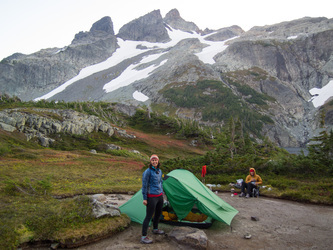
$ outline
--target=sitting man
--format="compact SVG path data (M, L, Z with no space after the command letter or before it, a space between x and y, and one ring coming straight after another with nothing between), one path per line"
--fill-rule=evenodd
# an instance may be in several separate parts
M242 182L241 189L241 195L240 193L239 197L244 197L245 195L245 187L247 191L246 198L248 198L252 195L250 195L253 189L253 188L257 188L257 186L262 184L262 180L260 176L256 174L255 169L250 167L249 174L246 178L246 180Z

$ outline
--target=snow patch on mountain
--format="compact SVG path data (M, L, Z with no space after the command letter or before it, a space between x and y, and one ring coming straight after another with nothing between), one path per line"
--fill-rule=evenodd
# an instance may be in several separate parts
M296 36L290 36L286 38L289 40L297 39L298 35L294 35Z
M215 63L213 58L214 56L227 48L226 42L229 40L216 42L204 40L206 36L202 36L197 33L190 33L173 29L169 29L168 33L171 40L166 43L148 43L150 42L123 40L117 37L117 40L119 47L110 58L100 63L83 68L78 75L64 83L50 92L42 96L35 99L36 102L42 99L48 99L57 94L63 91L72 84L93 74L115 66L125 60L151 50L171 48L183 39L194 38L199 39L201 43L208 45L200 52L196 54L200 60L206 63L211 64ZM122 87L130 85L136 81L141 80L147 77L155 70L165 64L167 60L162 61L158 64L151 65L141 70L138 70L138 66L151 62L159 58L164 53L158 53L143 58L139 63L130 65L116 78L104 85L103 90L107 93L114 91ZM138 46L148 48L144 50L138 48Z
M148 100L150 98L148 97L142 93L138 91L135 91L132 96L133 96L134 99L138 101L144 102Z
M316 108L321 106L324 105L327 100L331 97L333 97L333 81L332 79L329 83L322 88L321 89L317 88L313 88L310 90L309 91L312 96L314 96L308 101L312 101L313 104Z
M103 90L107 93L111 92L122 87L127 86L135 82L135 81L143 79L148 77L152 72L153 71L164 64L168 60L165 60L159 64L157 65L152 65L142 70L137 70L138 66L142 65L143 64L151 62L157 59L165 53L157 53L159 54L155 54L144 57L138 64L131 65L126 69L122 72L122 74L108 83L104 84Z
M150 74L153 71L168 61L166 59L159 64L157 65L152 65L142 70L138 70L136 69L138 65L131 65L118 77L106 84L105 84L103 88L107 94L108 93L114 91L122 87L127 86L135 82L136 81L147 78Z
M218 42L207 41L203 39L205 37L199 37L201 38L200 40L201 42L209 45L210 46L205 47L201 52L197 53L196 54L202 62L209 64L213 64L215 63L214 56L219 53L225 50L228 46L229 45L226 45L227 42L236 38L238 38L238 36L237 36L221 42L222 41Z

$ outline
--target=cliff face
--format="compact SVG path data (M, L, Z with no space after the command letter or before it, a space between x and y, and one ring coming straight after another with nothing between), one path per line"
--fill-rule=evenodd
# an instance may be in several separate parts
M332 127L332 108L327 104L320 109L313 106L309 90L315 87L321 88L328 84L333 77L333 58L332 54L333 20L325 18L304 18L293 21L253 28L245 33L238 25L214 30L201 30L192 22L184 21L177 10L171 10L163 19L158 9L123 26L117 35L114 34L111 18L105 17L93 24L89 32L78 32L70 45L64 48L45 49L30 55L15 54L3 60L0 64L0 91L17 96L23 100L31 100L49 93L69 80L72 83L51 95L42 97L51 100L80 101L108 101L139 106L143 103L149 107L159 105L164 107L164 114L175 114L183 118L193 119L209 125L224 125L227 118L204 120L203 108L198 106L187 108L177 106L173 100L168 99L165 95L166 89L184 90L186 86L196 86L201 80L217 81L232 92L242 105L263 116L269 117L269 122L262 122L261 135L267 136L281 146L303 146L320 130L320 120L324 113L327 128ZM148 98L144 102L133 97L135 92L139 92ZM201 94L213 96L215 90L207 88ZM259 103L251 101L255 96L266 97ZM250 86L251 90L243 91Z
M269 110L270 115L275 122L275 126L265 126L264 130L270 138L274 138L280 145L289 146L296 146L303 145L319 131L318 112L309 101L311 97L309 90L313 88L321 88L327 84L333 76L333 66L332 55L333 47L329 45L333 38L333 21L321 18L313 19L304 18L293 22L253 29L233 43L223 52L215 56L216 64L214 65L219 72L233 72L239 70L248 70L254 67L258 67L266 73L266 79L242 79L241 75L234 77L257 91L275 98L277 106L272 104ZM332 123L326 118L326 126L331 127ZM330 113L326 112L324 116L330 117Z

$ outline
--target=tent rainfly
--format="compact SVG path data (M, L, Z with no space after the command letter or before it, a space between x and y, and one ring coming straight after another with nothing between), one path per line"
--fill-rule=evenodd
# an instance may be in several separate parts
M163 183L163 188L166 196L172 208L178 217L178 221L180 221L186 217L195 205L199 209L201 213L205 214L213 219L223 222L230 225L232 220L238 211L230 205L224 201L208 188L188 170L180 169L172 171L165 176ZM128 215L132 221L142 224L146 214L146 208L143 204L143 200L142 191L140 190L127 202L119 207L120 211Z

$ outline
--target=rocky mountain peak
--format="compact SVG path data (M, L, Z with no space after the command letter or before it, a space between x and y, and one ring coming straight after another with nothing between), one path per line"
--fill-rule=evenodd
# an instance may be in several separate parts
M73 45L82 44L88 44L93 43L99 40L104 39L111 37L112 37L116 34L114 34L113 23L110 17L106 16L101 19L93 24L89 32L84 32L82 31L76 34L72 42Z
M186 21L181 17L179 11L176 9L172 9L172 10L168 12L163 20L174 29L178 29L183 31L190 32L194 31L199 33L200 30L195 23Z
M90 32L99 31L103 31L112 35L114 35L113 23L110 17L106 16L101 19L93 24L90 30Z
M177 20L178 19L182 19L178 10L177 9L173 9L171 10L166 14L165 18L168 19L173 19Z
M155 10L151 12L126 24L122 27L121 27L117 36L125 40L141 41L156 42L165 42L170 39L166 29L164 25L160 10Z

